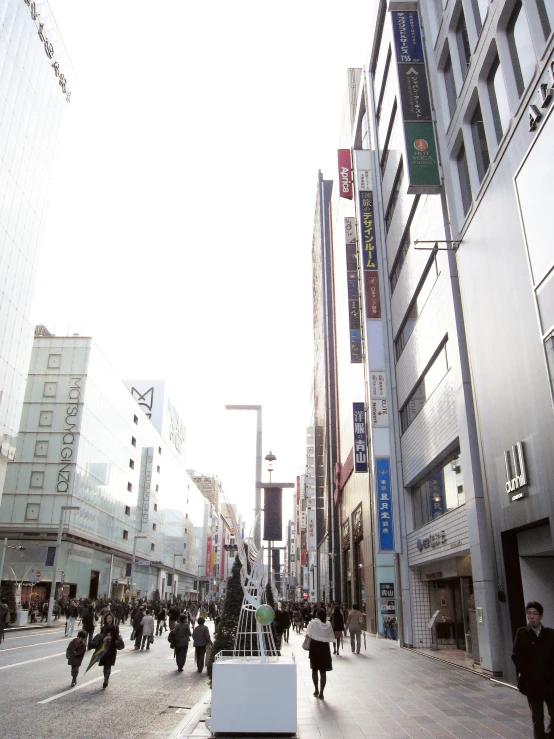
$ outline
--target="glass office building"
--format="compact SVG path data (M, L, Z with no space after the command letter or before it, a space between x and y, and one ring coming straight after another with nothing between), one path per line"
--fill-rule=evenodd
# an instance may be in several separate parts
M0 534L27 547L23 554L8 549L14 559L6 561L20 580L40 572L40 585L35 586L36 596L40 597L39 586L49 591L53 576L53 547L64 506L79 506L79 510L65 512L63 538L58 577L69 595L78 597L150 595L157 589L163 597L172 595L172 575L176 570L176 591L180 596L195 595L204 544L196 526L203 532L204 498L189 476L177 446L161 434L89 336L56 337L43 330L35 337L14 462L9 463L0 508ZM175 419L175 407L159 398L163 409L171 408ZM131 574L131 561L134 548L137 560Z
M3 0L0 4L0 441L0 489L4 478L8 459L14 456L13 438L18 428L33 334L30 318L42 224L49 193L49 183L57 140L64 111L68 108L73 74L69 59L47 2L30 3L25 0Z

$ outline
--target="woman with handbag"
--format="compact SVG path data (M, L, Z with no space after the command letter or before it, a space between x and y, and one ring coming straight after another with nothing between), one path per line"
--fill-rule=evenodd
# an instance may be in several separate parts
M326 672L332 670L332 660L331 656L330 645L335 639L333 628L331 624L327 619L327 615L324 608L319 608L316 614L316 617L311 620L308 625L307 635L303 646L306 650L306 643L309 638L309 643L308 648L313 681L315 689L314 696L323 699L326 682ZM318 672L319 674L319 688L318 685Z
M110 612L105 615L103 625L100 632L94 637L92 642L95 649L102 641L107 647L107 653L100 659L98 664L103 667L104 678L103 689L107 689L112 668L116 661L117 651L124 648L124 643L120 635L118 626L115 626L113 614Z

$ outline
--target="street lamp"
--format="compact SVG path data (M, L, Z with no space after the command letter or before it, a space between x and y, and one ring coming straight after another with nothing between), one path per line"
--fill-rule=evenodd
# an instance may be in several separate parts
M261 461L262 451L262 405L226 405L225 410L255 410L257 414L256 458L255 518L254 539L255 546L259 549L261 545L261 537L260 520L258 515L261 509L261 489L257 486L261 481L262 465Z
M134 535L133 548L130 577L131 585L131 598L132 596L132 592L134 572L134 568L136 553L136 545L137 539L145 539L149 538L145 535Z
M16 546L8 545L8 539L7 536L4 540L4 543L0 565L0 580L1 582L4 565L6 550L8 548L13 549L17 551L23 551L27 548L24 546Z
M50 593L47 621L47 627L51 626L56 584L57 578L59 554L61 546L63 525L65 513L66 510L80 510L80 506L61 506L60 518L53 566L53 570L52 585Z

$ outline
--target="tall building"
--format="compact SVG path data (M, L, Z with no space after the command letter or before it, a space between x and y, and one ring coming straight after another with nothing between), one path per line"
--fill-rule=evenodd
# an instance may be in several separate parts
M0 490L3 482L8 460L13 458L33 337L31 312L43 219L49 194L49 185L54 155L64 113L68 106L73 70L47 1L32 4L23 0L4 0L0 6L0 337Z
M368 28L371 46L366 70L350 70L337 181L330 199L332 246L330 253L336 367L332 371L338 391L338 465L335 486L340 507L342 567L356 565L346 553L345 536L357 522L344 500L353 476L345 452L367 445L369 488L353 495L366 495L375 529L373 589L374 605L365 614L387 623L390 611L402 618L397 630L403 644L486 673L516 680L509 656L515 630L525 623L525 600L535 599L554 609L554 587L549 574L554 553L551 440L554 436L552 409L554 305L550 284L554 259L543 217L551 198L548 151L554 132L550 119L554 86L554 9L544 0L409 3L376 1ZM342 421L351 398L356 364L363 366L366 442Z
M203 535L204 498L187 473L176 445L161 435L90 337L48 335L44 330L34 341L14 462L9 462L0 509L0 535L26 548L23 554L9 548L3 578L11 579L10 567L18 580L39 580L32 591L39 600L49 595L53 581L62 582L65 592L72 597L151 595L156 589L164 598L174 593L186 598L194 593L205 542ZM54 542L61 522L63 534L57 577L53 571ZM79 510L63 512L62 506L77 506ZM137 557L132 569L133 552Z

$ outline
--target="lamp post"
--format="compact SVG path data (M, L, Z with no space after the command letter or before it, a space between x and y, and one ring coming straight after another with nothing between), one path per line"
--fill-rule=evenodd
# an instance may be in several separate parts
M80 506L61 506L60 518L53 566L53 570L52 585L50 594L47 621L47 627L51 626L55 593L57 578L59 554L61 546L63 525L65 513L66 510L80 510Z
M16 546L8 545L8 540L7 536L4 540L4 542L1 559L0 564L0 580L1 582L5 559L6 551L8 548L13 549L17 551L23 551L27 548L24 546Z
M261 509L261 489L257 484L261 482L262 464L261 460L262 452L262 405L226 405L225 410L255 410L257 414L256 456L256 477L255 500L255 510L256 522L254 530L254 543L259 550L261 544L261 534L260 521L258 515Z
M132 592L134 572L135 559L136 555L136 545L137 539L145 539L149 538L145 535L134 535L133 548L130 577L131 585L131 598L132 596Z

